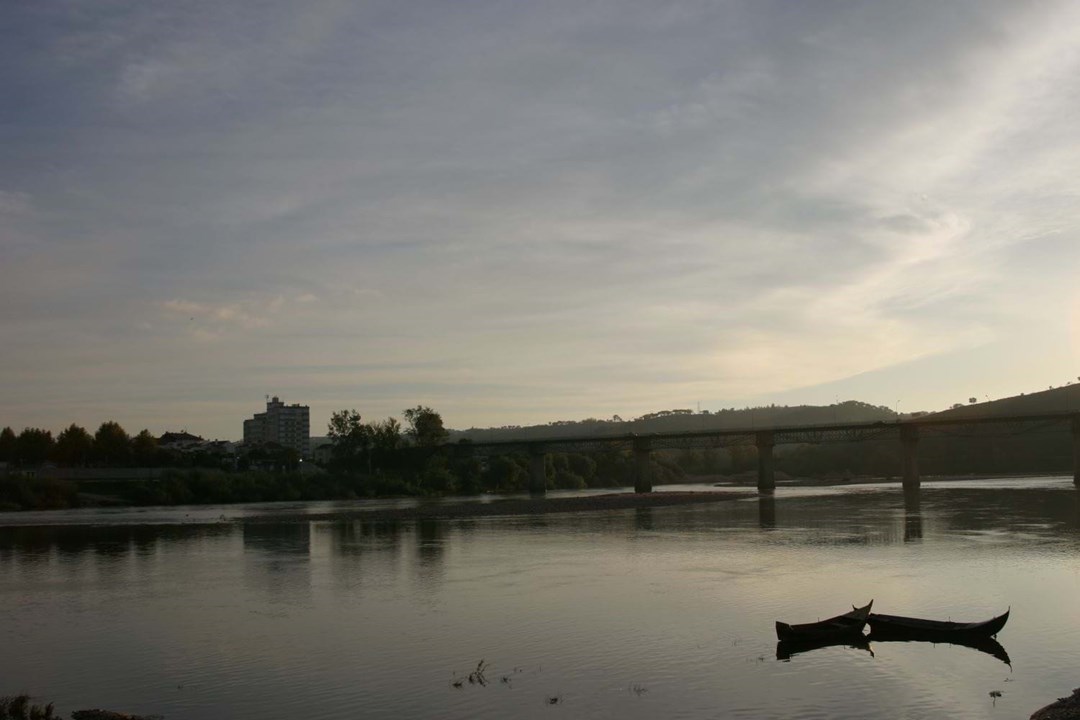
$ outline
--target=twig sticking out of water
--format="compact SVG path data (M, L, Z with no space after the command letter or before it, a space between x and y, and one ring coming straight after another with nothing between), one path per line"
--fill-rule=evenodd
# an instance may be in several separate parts
M1004 692L997 690L989 691L989 695L992 699L992 705L996 707L996 699L1002 696Z
M485 661L481 658L475 670L467 677L470 684L478 684L482 686L486 686L487 680L484 674L486 667Z
M502 683L507 685L512 688L512 681L514 676L524 671L521 667L514 667L511 673L507 675L504 675L500 678Z

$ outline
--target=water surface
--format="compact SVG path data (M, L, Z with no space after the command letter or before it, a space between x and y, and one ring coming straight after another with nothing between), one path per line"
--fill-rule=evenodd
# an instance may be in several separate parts
M918 497L905 499L896 485L780 489L774 498L664 508L444 521L372 522L357 520L295 522L296 513L356 509L358 502L72 511L0 515L0 695L25 691L57 702L63 711L92 706L180 718L427 718L658 718L1021 718L1079 685L1080 499L1069 478L1026 478L926 485ZM1012 606L1012 618L999 638L1012 663L964 646L876 642L871 650L835 646L778 660L773 621L807 622L871 600L879 612L965 620L985 619ZM469 684L467 676L483 658L487 685ZM287 513L293 522L266 520Z

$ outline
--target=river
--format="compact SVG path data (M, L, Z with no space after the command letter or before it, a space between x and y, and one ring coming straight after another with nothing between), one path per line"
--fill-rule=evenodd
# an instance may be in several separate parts
M775 497L678 507L436 521L297 520L297 514L356 510L364 502L92 510L0 515L0 695L24 692L55 702L64 713L89 706L165 716L166 720L217 718L894 718L1022 718L1080 684L1080 493L1067 478L1014 478L925 484L917 500L904 498L896 484L778 490ZM837 646L778 659L773 621L808 622L873 600L875 612L978 621L1012 608L1012 617L998 639L1012 662L964 646L921 643L875 643L869 649ZM468 678L484 660L483 677Z

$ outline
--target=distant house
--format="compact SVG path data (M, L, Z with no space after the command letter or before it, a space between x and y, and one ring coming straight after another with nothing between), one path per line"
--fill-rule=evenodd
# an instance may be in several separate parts
M208 442L201 437L191 434L185 431L179 432L165 432L157 439L158 447L165 450L182 453L186 453L195 452L201 450Z

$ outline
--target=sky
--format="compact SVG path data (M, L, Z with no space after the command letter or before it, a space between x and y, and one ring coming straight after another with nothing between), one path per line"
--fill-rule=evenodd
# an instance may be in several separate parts
M372 421L423 403L456 429L636 415L664 409L864 401L912 412L1043 389L1080 377L1080 42L1080 4L1068 1L778 2L391 0L187 0L0 0L0 425L53 429L115 420L131 432L185 429L208 438L240 438L243 419L263 409L266 395L311 406L312 434L321 434L332 411L352 407Z

